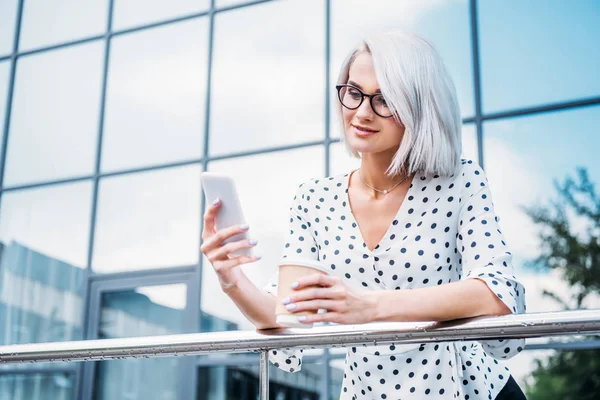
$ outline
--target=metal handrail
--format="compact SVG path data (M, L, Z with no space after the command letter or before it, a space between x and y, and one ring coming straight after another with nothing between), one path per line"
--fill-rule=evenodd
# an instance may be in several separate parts
M410 322L376 323L361 325L344 325L322 326L309 329L277 329L257 331L235 331L111 339L27 344L0 346L0 363L89 361L144 357L157 357L219 353L260 352L260 399L268 399L268 350L283 348L306 348L345 347L363 345L397 344L499 339L547 337L552 336L600 334L600 309L523 314L494 317L483 317L445 322Z

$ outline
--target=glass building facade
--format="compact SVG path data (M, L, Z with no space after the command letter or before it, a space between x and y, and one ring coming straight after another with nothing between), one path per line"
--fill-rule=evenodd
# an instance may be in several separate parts
M332 105L335 100L334 84L342 59L362 35L377 29L405 28L423 35L439 49L456 84L463 122L463 155L485 166L500 219L520 277L527 288L528 312L560 310L562 306L542 294L546 289L565 297L570 291L558 274L530 266L541 249L537 228L522 207L547 202L554 194L553 183L585 166L592 180L600 183L600 162L593 149L600 148L600 81L596 72L600 59L600 5L597 1L445 0L284 0L264 1L212 0L145 1L139 0L2 0L0 12L0 344L9 344L232 330L253 328L220 289L214 271L199 251L204 203L198 175L207 169L234 177L261 261L244 267L248 276L260 287L275 273L287 220L287 211L297 184L309 179L347 172L359 164L344 152ZM0 366L0 399L57 399L255 399L258 392L258 357L254 354L222 355ZM308 351L301 373L288 374L271 367L272 399L337 399L343 374L344 352L335 350ZM561 349L561 345L540 340L507 364L521 384L529 380L534 361ZM591 296L584 307L599 307L598 297Z

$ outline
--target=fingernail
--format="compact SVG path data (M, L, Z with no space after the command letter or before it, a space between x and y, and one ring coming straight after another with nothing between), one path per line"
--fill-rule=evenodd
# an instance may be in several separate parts
M299 322L303 322L306 321L307 317L308 316L300 316L298 317L297 317Z
M297 307L297 305L295 304L288 304L287 306L286 304L286 309L289 311L295 310Z
M255 257L254 255L255 259L260 260L262 257L262 255L255 255Z
M253 246L257 244L257 240L253 239L251 239L247 242L249 242L249 244Z
M213 202L213 203L211 204L216 205L220 203L220 199L218 198L216 198Z
M295 283L292 283L290 287L293 289L294 289L298 288L299 284L298 282L293 282Z
M287 304L291 303L291 299L288 297L287 297L283 299L282 302L283 305L287 305Z
M249 228L250 227L246 224L242 224L238 227L242 230L248 230Z

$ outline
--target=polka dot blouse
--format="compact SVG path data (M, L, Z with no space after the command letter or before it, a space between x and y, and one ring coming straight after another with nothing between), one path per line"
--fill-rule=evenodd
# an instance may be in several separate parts
M460 172L450 177L416 174L401 207L379 244L371 252L367 247L351 211L348 198L349 173L303 183L297 190L290 212L290 228L285 241L282 262L299 265L316 266L343 279L350 286L370 290L405 290L445 284L463 279L477 278L485 282L513 313L525 313L524 288L514 277L511 257L498 224L486 177L482 169L471 161L462 160ZM524 339L414 344L398 344L348 348L340 399L421 399L428 398L495 399L511 373L497 361L511 358L523 349ZM280 369L290 372L301 370L302 352L298 350L281 349L269 353L270 360ZM264 289L276 296L277 289L275 276Z

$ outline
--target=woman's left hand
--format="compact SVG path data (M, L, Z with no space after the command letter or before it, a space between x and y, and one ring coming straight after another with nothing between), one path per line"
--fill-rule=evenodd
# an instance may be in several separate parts
M374 321L376 306L375 292L349 288L340 278L322 274L314 274L298 280L297 285L291 285L295 292L282 302L291 313L306 311L317 311L322 308L328 312L298 317L301 323L330 322L341 324L362 324Z

